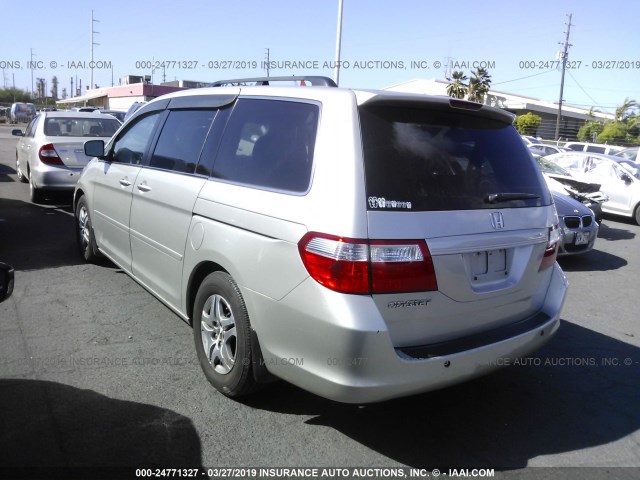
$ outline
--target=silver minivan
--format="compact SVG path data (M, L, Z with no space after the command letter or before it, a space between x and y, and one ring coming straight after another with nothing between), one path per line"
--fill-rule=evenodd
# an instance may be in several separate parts
M207 380L225 395L238 397L273 379L280 378L327 398L350 403L379 401L440 388L482 375L545 344L557 329L568 283L556 261L559 235L557 214L543 177L512 124L513 116L499 109L450 98L337 88L330 79L305 77L304 86L263 85L268 81L232 81L232 85L178 92L148 102L129 119L106 145L100 140L85 142L85 152L96 157L86 167L73 194L79 252L89 262L104 254L194 327L195 349Z

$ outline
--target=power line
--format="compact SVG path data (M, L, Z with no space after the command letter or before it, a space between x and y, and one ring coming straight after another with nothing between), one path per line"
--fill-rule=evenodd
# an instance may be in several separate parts
M575 78L572 74L570 70L568 70L569 75L573 80L576 84L583 92L594 104L600 108L605 108L601 105L594 99L589 94L580 84Z
M545 74L551 72L556 71L555 69L551 69L546 71L530 75L527 76L514 79L500 82L495 82L491 85L498 85L513 82L530 78Z

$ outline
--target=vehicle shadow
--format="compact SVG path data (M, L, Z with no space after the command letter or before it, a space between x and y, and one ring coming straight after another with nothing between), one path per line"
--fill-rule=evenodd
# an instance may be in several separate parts
M583 254L559 257L558 262L564 271L571 272L606 271L616 270L628 265L628 261L621 257L595 249Z
M2 468L13 468L36 467L42 469L53 467L150 467L195 468L201 466L201 445L197 432L190 419L172 411L150 405L113 399L92 391L48 381L17 379L0 379L0 417L3 427L0 431L0 449L3 453ZM46 476L53 479L55 471L51 472ZM126 477L133 477L133 470Z
M0 164L0 182L12 182L15 180L8 175L12 175L16 174L16 170L12 168L9 166L2 164Z
M40 205L13 199L0 198L0 249L2 260L14 266L15 270L31 270L81 264L82 260L77 250L74 229L74 219L69 198L69 205L60 204L56 205Z
M627 240L631 240L635 238L636 234L628 230L616 228L610 226L603 222L600 227L597 238L610 241ZM629 219L622 217L620 217L615 220L621 222L624 220L631 225L633 222Z
M282 382L269 386L269 391L244 401L254 408L290 414L313 415L305 423L334 429L389 458L415 468L493 468L501 470L524 468L536 457L580 450L613 442L636 432L640 427L637 403L640 393L640 349L636 347L574 324L564 321L555 338L536 354L491 375L447 389L382 403L360 406L339 404L321 398Z

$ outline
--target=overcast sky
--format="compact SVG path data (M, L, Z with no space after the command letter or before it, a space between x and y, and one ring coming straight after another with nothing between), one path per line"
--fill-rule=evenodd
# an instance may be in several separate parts
M566 103L610 112L628 97L640 100L640 29L636 24L640 14L640 2L622 1L567 0L524 2L501 0L441 2L420 0L344 0L340 85L347 87L380 88L417 78L445 79L447 64L468 74L476 66L486 66L492 77L492 89L557 102L561 83L557 55L564 41L569 12L573 14L568 57L573 68L566 74L564 98ZM70 78L82 80L83 89L90 81L91 37L91 8L95 17L94 56L94 83L102 87L117 83L122 75L153 75L154 83L177 79L204 81L265 75L266 48L271 62L270 75L308 74L333 76L331 65L335 58L338 0L224 1L189 0L182 2L103 0L99 2L72 0L61 2L30 0L27 7L19 2L3 2L2 40L0 49L1 85L31 90L30 52L38 67L33 73L34 79L58 76L60 96L64 87L70 93Z

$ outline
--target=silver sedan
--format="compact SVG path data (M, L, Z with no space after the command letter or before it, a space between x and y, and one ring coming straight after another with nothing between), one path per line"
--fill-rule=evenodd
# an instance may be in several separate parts
M30 194L32 202L39 203L43 200L47 190L73 190L81 171L91 158L84 155L83 144L87 139L101 139L107 142L120 126L120 122L113 117L96 113L74 112L42 112L31 121L26 130L14 129L11 134L20 137L16 147L16 169L19 180L30 184Z

